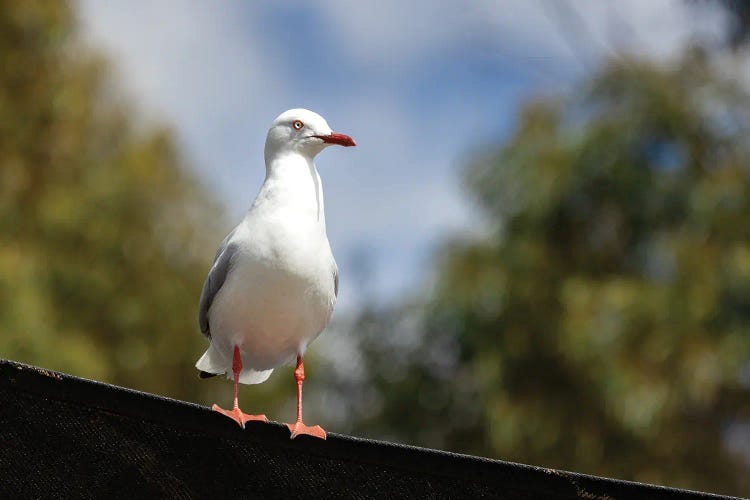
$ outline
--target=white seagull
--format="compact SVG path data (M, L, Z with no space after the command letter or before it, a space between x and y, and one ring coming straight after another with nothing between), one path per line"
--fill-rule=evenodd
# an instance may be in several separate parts
M225 410L214 404L212 409L231 418L244 428L245 422L253 420L267 421L266 415L247 415L238 406L238 383L255 384L265 382L275 367L296 361L295 378L297 385L297 418L295 424L288 424L292 438L305 433L325 440L327 433L319 426L306 426L302 420L302 388L304 377L303 355L309 343L319 335L330 319L338 294L338 271L326 234L323 194L321 180L313 160L328 145L355 146L354 140L346 135L333 132L324 118L308 109L291 109L277 116L268 132L265 145L266 177L258 195L244 218L221 243L203 288L199 305L199 323L201 331L209 340L209 347L196 364L202 378L223 374L234 380L233 410Z

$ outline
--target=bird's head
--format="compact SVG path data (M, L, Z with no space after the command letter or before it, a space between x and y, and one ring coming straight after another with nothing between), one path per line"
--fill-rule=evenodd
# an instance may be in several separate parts
M328 146L335 144L347 147L356 145L353 139L347 135L334 132L323 117L314 112L301 108L286 111L277 117L272 124L268 132L265 147L266 160L278 154L283 154L289 152L295 152L311 159Z

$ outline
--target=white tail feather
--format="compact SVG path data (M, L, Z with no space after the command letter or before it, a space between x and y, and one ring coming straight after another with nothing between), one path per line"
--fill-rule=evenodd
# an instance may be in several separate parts
M231 359L226 358L219 350L214 347L213 343L211 343L206 351L196 363L196 368L201 371L213 374L222 374L227 372L231 373Z
M266 370L262 371L258 371L251 369L243 369L240 375L239 382L245 384L258 384L263 382L267 380L273 371L273 369ZM230 370L227 374L227 378L232 379L234 378Z

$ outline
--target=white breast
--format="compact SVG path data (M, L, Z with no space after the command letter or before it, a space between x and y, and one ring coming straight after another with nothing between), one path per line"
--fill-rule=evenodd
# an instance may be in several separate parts
M336 267L326 235L319 177L314 191L310 189L313 179L307 177L308 186L297 186L282 182L281 187L267 182L247 217L238 228L232 240L239 243L239 251L223 285L217 294L209 311L213 346L228 354L235 344L241 347L243 362L247 367L258 371L270 369L293 360L327 325L335 304L334 274Z

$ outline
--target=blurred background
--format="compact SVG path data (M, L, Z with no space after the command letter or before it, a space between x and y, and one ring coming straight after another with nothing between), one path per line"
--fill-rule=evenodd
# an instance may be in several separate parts
M324 115L335 130L354 136L358 148L326 151L317 161L325 185L329 237L341 271L341 296L332 324L310 348L305 419L328 430L606 476L750 496L750 3L728 0L461 2L299 2L103 1L58 2L2 0L0 16L0 356L202 404L230 402L232 386L224 380L199 380L193 364L207 346L196 325L198 297L217 245L243 215L263 180L262 146L269 123L286 108L307 107ZM241 388L243 407L283 422L294 417L294 385L291 368L283 367L266 384Z

